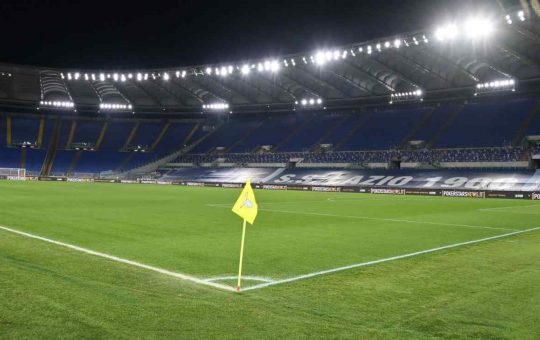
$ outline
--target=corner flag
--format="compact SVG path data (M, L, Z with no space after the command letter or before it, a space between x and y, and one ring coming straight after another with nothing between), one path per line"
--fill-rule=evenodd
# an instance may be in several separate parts
M258 210L258 206L255 197L251 184L250 180L248 180L238 199L237 200L232 209L232 211L243 219L243 226L241 243L240 254L238 277L237 287L236 288L237 292L240 292L241 283L242 269L244 246L246 227L246 222L253 224L256 218Z
M258 211L258 207L253 190L251 186L250 180L248 180L244 188L232 209L233 212L249 223L253 224L257 215Z

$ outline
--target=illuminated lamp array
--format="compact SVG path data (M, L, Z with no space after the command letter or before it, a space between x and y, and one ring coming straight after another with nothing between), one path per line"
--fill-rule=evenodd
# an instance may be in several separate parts
M476 89L475 95L487 93L499 92L508 91L515 92L517 83L514 79L503 79L501 80L497 80L489 82L480 83L476 85Z
M101 110L128 110L132 109L132 105L130 104L121 104L105 103L101 103L99 107L100 107Z
M392 104L395 102L413 101L418 100L422 101L423 99L422 97L424 93L421 89L418 89L414 91L401 92L393 93L390 96L390 102L388 103Z
M229 104L227 103L214 103L210 104L207 104L203 105L203 109L205 110L218 111L226 110L229 108Z
M66 109L70 109L75 107L75 105L73 102L69 101L40 101L40 106L48 107L61 108Z
M305 98L295 102L296 105L300 105L303 107L311 107L318 106L322 105L323 101L321 98Z

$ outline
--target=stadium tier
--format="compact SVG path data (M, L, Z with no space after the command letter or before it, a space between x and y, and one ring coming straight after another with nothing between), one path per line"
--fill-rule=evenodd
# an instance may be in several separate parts
M537 97L496 100L479 100L469 103L438 103L434 105L390 106L373 109L277 113L264 115L231 115L222 120L215 117L180 120L161 119L69 118L62 116L27 115L11 113L2 115L1 167L24 167L32 174L63 176L77 174L99 177L100 173L121 175L153 162L166 169L176 164L206 166L251 166L263 164L286 167L294 163L298 166L346 167L354 165L368 167L375 164L379 167L409 166L465 167L469 166L526 168L534 167L535 139L540 133L540 106Z

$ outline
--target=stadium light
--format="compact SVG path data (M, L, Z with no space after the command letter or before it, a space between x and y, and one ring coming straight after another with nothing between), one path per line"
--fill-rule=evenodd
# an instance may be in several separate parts
M438 28L435 33L435 38L440 41L454 40L456 37L458 33L458 29L456 25L454 24L448 24L446 25Z
M247 64L242 66L241 71L242 75L248 75L250 72L251 71L249 65L248 66Z
M229 109L229 104L227 103L212 103L210 104L205 104L201 107L205 110L216 111L224 111Z
M414 101L418 100L422 101L423 99L424 91L420 89L417 89L413 91L399 92L393 93L390 95L390 99L389 103L392 104L395 102L399 102Z
M65 109L70 109L75 107L75 104L71 101L40 101L40 106L47 107L51 107Z
M492 33L494 29L493 23L489 20L484 18L479 18L475 17L473 18L469 18L465 23L465 33L468 38L475 40L489 37Z
M130 104L123 104L105 103L101 103L99 107L100 107L101 110L118 110L116 111L124 110L128 110L132 109L132 105Z
M316 53L314 59L315 57L315 63L318 65L322 65L326 63L325 53L322 51L320 51Z
M321 98L303 98L305 99L301 99L300 104L304 107L311 107L315 106L320 105L324 102L323 101ZM295 101L295 105L298 105L298 101Z
M167 81L171 78L170 77L168 73L164 73L163 75L163 79L166 81Z
M476 85L476 91L474 95L491 93L495 92L510 91L514 92L516 89L517 81L513 79L503 79L499 80L496 80L488 82L480 83Z

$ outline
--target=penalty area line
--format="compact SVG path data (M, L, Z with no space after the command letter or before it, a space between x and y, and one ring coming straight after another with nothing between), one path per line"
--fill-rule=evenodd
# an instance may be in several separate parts
M247 291L259 289L281 284L289 283L297 281L334 273L351 269L369 266L381 263L394 261L421 255L435 252L470 245L513 236L534 231L540 230L540 227L535 227L530 229L522 230L495 236L464 242L438 247L406 254L355 264L335 268L311 273L306 274L266 283L256 285L244 288L243 291Z
M227 291L234 292L236 291L234 287L202 279L186 274L175 272L126 259L100 252L70 244L58 241L18 230L4 226L0 226L0 230L1 230L29 238L38 240L53 244L87 254L107 259L113 261L148 270L172 277L191 282L196 284L203 285Z

